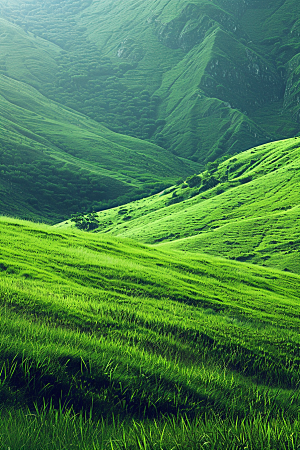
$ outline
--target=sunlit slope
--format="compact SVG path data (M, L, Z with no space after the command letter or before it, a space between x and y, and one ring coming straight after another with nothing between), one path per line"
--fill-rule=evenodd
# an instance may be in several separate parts
M30 217L37 217L55 222L70 212L76 212L100 206L101 202L116 199L125 195L137 195L155 188L157 182L169 183L183 173L190 173L197 164L175 157L169 152L150 143L114 133L84 116L49 100L32 87L7 77L0 76L0 90L1 120L0 124L1 142L0 146L1 154L0 164L3 171L2 184L13 183L11 190L13 194L9 209L2 200L1 213L15 214L14 198L18 192L19 202L23 203L23 211L17 216ZM43 166L41 176L36 165ZM41 190L48 190L48 195L44 196ZM61 180L55 180L61 171ZM55 194L49 200L49 192ZM28 180L30 174L34 175L36 170L36 175ZM28 203L27 194L32 199ZM69 175L63 173L65 168ZM149 186L143 186L147 181ZM61 183L61 189L56 187Z
M265 268L203 255L187 255L161 251L129 241L112 237L70 231L62 232L49 227L3 218L0 222L0 299L2 312L0 329L1 365L5 364L5 375L1 384L1 398L9 405L19 406L51 400L54 406L60 402L88 411L93 404L94 414L105 415L112 413L141 418L158 418L162 414L186 414L189 418L208 411L237 420L260 413L275 417L289 405L287 414L290 419L300 405L294 391L299 379L299 276Z
M57 59L61 51L61 48L48 41L35 36L31 33L26 31L19 26L0 17L0 27L1 31L0 38L1 53L0 58L0 69L1 73L39 88L52 81L54 75L58 69Z
M215 163L209 166L209 170L181 185L165 191L161 194L126 205L122 207L99 213L99 231L132 238L142 242L165 245L169 248L191 251L200 251L277 267L299 272L300 268L299 251L300 230L299 226L300 200L300 151L298 138L272 143L249 150L222 163L218 167Z
M161 132L172 151L202 161L208 161L224 154L246 149L263 142L292 136L298 132L297 118L292 116L287 104L291 84L295 83L294 79L286 86L285 65L298 51L296 40L298 6L291 0L280 2L254 2L247 4L236 1L231 2L198 0L192 3L181 0L174 2L163 0L157 2L147 1L141 3L116 1L112 3L106 0L94 2L75 18L80 25L86 27L86 34L102 51L116 61L126 62L134 66L124 74L124 81L130 85L145 86L161 98L159 114L167 122ZM259 22L264 32L255 33ZM288 27L293 29L292 34L286 32Z

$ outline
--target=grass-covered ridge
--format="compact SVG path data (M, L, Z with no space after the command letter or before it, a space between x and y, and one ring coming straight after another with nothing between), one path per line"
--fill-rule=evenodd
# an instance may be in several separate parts
M48 448L50 434L61 427L69 430L59 443L57 433L52 439L52 449L75 443L79 447L80 428L89 435L84 448L93 448L91 443L102 437L113 448L138 448L138 441L144 439L149 447L159 442L166 448L172 448L177 440L183 448L238 448L239 443L251 443L252 448L288 448L289 436L298 422L299 338L299 276L265 268L203 255L187 256L169 251L161 251L123 239L74 231L61 231L42 225L1 218L0 223L1 270L0 275L1 322L0 333L1 376L0 397L6 407L0 429L1 445L14 449L24 445ZM107 421L97 424L98 436L95 432L95 421L84 423L76 419L51 414L31 416L16 410L26 406L40 410L51 400L53 407L66 406L91 414L94 419L104 417ZM126 422L117 426L109 422L112 412L121 422L126 416ZM16 423L14 435L9 432L9 423ZM197 435L200 440L195 447L190 444ZM205 447L200 434L207 434ZM297 432L292 441L298 443ZM4 416L11 410L12 417ZM265 447L258 447L260 441Z
M243 150L260 143L292 136L298 132L296 99L298 90L296 78L298 67L298 23L299 7L294 0L254 2L245 3L235 0L231 2L198 0L193 2L183 1L171 2L164 0L139 4L133 1L124 2L120 0L113 3L106 1L94 1L78 17L78 22L86 28L86 34L101 50L115 61L121 60L136 65L126 73L124 82L137 85L145 84L161 98L159 114L167 122L160 132L172 151L203 161L213 159L224 154ZM142 57L134 60L134 51L139 47ZM286 122L282 125L282 113ZM137 14L131 14L133 7Z
M159 194L116 208L98 213L98 231L115 235L132 238L141 242L156 244L185 251L203 252L280 268L298 272L300 267L299 254L300 231L299 226L299 201L300 163L299 138L271 143L251 149L222 162L209 164L203 173L189 178L183 183L165 190ZM67 226L75 224L69 221Z
M94 0L75 3L70 0L38 2L31 0L23 2L0 0L0 9L4 31L0 36L0 43L5 50L0 58L0 73L26 82L39 88L44 95L78 111L120 133L147 140L169 149L174 153L202 163L266 142L293 136L299 132L297 95L299 90L297 79L299 68L299 7L296 0L252 2L213 0L179 1L171 2L165 0L137 2L133 0L123 1ZM39 71L39 59L42 63Z
M48 99L32 87L2 75L0 79L0 98L1 112L0 135L0 164L2 172L0 187L4 194L0 200L1 212L20 217L27 217L54 222L73 213L90 209L98 209L112 202L122 203L130 198L145 195L147 191L157 190L172 180L176 180L183 172L190 173L197 164L174 156L168 151L150 143L112 132L103 126L81 114L64 107Z

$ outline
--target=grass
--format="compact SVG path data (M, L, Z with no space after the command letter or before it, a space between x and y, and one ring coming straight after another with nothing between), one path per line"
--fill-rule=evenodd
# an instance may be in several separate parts
M12 198L6 205L5 196L1 202L1 213L56 222L72 213L94 209L107 206L110 202L122 203L130 198L144 195L173 182L182 173L191 173L198 164L176 157L169 152L153 144L114 133L83 115L65 108L49 100L32 87L2 75L0 81L0 98L2 113L0 132L1 139L0 156L0 164L4 174L1 184L4 191L8 191ZM29 180L29 172L35 174Z
M227 421L227 428L219 417L208 417L192 421L183 418L179 419L173 418L163 421L146 422L146 423L135 421L133 423L113 421L109 423L101 421L96 423L80 415L76 415L69 410L65 413L53 410L49 412L37 410L35 414L30 413L25 416L22 412L18 411L14 417L7 415L2 416L5 425L2 429L9 433L11 428L17 430L13 440L6 435L2 441L4 447L9 447L13 450L38 448L42 445L44 450L70 448L87 450L94 449L141 449L145 450L154 448L177 449L217 449L236 450L244 447L254 450L297 449L299 444L298 432L299 422L295 421L291 423L283 417L270 426L264 427L261 416L254 420L234 421Z
M203 252L270 266L299 273L299 196L298 192L299 178L299 143L297 138L272 143L249 150L219 164L215 163L208 166L208 170L199 176L195 186L189 186L187 182L165 190L161 193L120 207L98 213L99 228L95 231L135 239L139 241L185 252ZM60 226L69 227L73 224L69 222ZM208 180L215 180L211 188Z
M71 219L54 227L0 216L0 449L172 450L176 449L251 450L300 449L299 380L300 375L299 302L299 138L252 147L269 140L298 135L298 128L298 5L295 0L258 2L235 9L224 1L198 0L189 6L184 0L147 2L94 0L78 2L66 0L48 5L0 0L1 17L0 96L1 107L0 144L0 213L54 223L77 212L122 205L90 216L93 225L100 224L93 234L77 230ZM199 173L206 163L203 173L176 182L177 178ZM159 191L155 196L129 201Z
M85 448L174 448L237 448L243 443L255 449L260 441L268 448L297 448L297 441L299 358L299 276L279 271L203 255L179 255L175 252L160 251L125 239L52 228L1 217L1 259L0 263L1 333L0 337L1 373L0 397L3 405L0 432L1 446L23 447L61 448L72 445L77 448L84 443ZM18 434L13 436L11 430L17 428Z

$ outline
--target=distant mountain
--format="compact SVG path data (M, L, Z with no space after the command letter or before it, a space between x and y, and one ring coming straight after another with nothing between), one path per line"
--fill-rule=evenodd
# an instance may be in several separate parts
M154 4L149 0L138 3L133 0L112 2L108 0L75 2L70 0L37 2L30 0L24 2L0 0L0 14L6 19L5 32L0 37L0 46L4 41L7 51L1 55L0 68L4 74L24 80L38 87L44 94L105 124L115 131L144 139L148 139L178 154L204 163L228 153L239 152L258 144L295 135L299 133L298 76L299 59L300 5L294 0L230 0L198 0L191 3L184 0L173 2L162 0ZM12 62L21 46L20 37L22 33L27 36L30 56L24 51L22 68L17 70ZM28 73L35 75L28 81ZM43 55L36 56L43 48ZM10 43L14 43L14 49L10 49Z
M113 61L119 60L134 63L135 67L124 75L127 85L143 84L160 98L159 116L167 121L160 133L164 138L167 146L178 154L206 162L224 154L243 150L268 141L292 136L299 132L298 118L299 106L297 102L298 85L300 5L294 0L230 0L201 0L190 2L184 0L173 2L162 0L158 2L146 1L137 4L134 0L111 2L106 0L93 3L83 12L78 15L78 23L86 28L86 34L102 52L110 56Z
M272 143L254 148L220 163L211 163L205 172L188 178L183 184L165 190L161 193L123 206L99 213L97 219L99 223L98 231L129 238L143 242L158 245L162 248L193 252L202 252L260 264L296 272L300 272L300 255L299 251L300 235L300 138L296 138ZM75 223L69 221L67 227Z
M2 91L0 117L2 130L0 162L4 176L0 178L2 192L1 213L55 222L78 212L96 210L126 202L162 189L180 177L199 172L209 163L266 142L299 134L299 59L300 7L295 0L234 0L158 1L145 0L139 3L133 0L72 1L0 0L0 71ZM60 175L63 164L67 164L68 174ZM33 161L40 161L40 173Z

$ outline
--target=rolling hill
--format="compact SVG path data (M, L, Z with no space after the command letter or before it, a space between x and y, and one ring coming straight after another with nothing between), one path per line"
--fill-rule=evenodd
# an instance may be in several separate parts
M14 450L109 450L242 450L295 450L300 448L300 412L299 389L300 363L299 315L300 269L300 128L299 124L300 6L296 0L113 0L0 0L0 448Z
M190 177L183 183L163 191L159 194L116 208L98 213L98 232L131 238L138 241L189 252L203 252L275 267L300 273L299 246L300 231L299 224L300 143L299 138L271 143L251 149L223 162L209 164L207 170L201 174ZM74 222L68 221L64 226L74 226Z
M90 209L98 209L114 201L121 204L126 198L145 195L145 193L176 180L183 173L190 173L197 164L174 156L168 151L150 143L115 133L79 113L65 107L46 98L35 89L23 83L2 75L0 79L1 133L0 163L2 176L0 181L3 194L0 201L1 213L22 217L28 217L54 223L71 214Z
M200 0L191 3L181 0L170 2L166 0L137 2L133 0L111 2L107 0L75 2L70 0L37 2L33 0L23 2L0 0L0 70L2 90L0 123L2 128L1 146L6 154L17 152L16 160L11 156L2 159L0 163L9 169L1 180L2 213L54 223L75 213L102 209L156 192L179 178L198 172L208 163L263 143L297 135L299 131L298 112L299 7L294 0L232 2ZM30 171L38 174L35 180ZM25 189L20 187L26 178ZM32 161L39 161L40 169Z
M0 322L0 396L1 400L0 447L58 449L69 447L88 449L127 446L137 449L139 440L171 449L177 443L182 448L232 449L247 445L254 449L285 449L292 433L295 445L299 442L298 425L299 400L298 395L299 367L299 275L200 254L182 254L169 250L159 250L125 239L71 230L56 230L49 226L0 218ZM206 445L200 447L204 433Z

